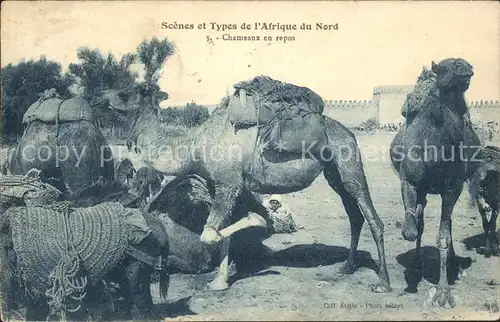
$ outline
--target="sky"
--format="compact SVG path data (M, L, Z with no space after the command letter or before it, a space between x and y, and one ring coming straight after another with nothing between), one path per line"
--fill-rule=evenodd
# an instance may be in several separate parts
M176 46L176 53L166 62L159 86L171 96L162 106L179 105L192 101L202 104L217 104L236 82L262 75L310 88L327 100L359 100L371 99L373 86L413 84L425 64L429 68L432 62L451 57L462 57L473 65L475 74L466 95L468 100L500 100L500 5L496 1L480 2L418 2L414 1L406 2L309 2L267 1L257 2L179 1L159 2L150 1L72 2L8 2L1 3L1 65L16 63L21 59L38 59L41 55L61 63L64 68L76 60L77 47L85 46L111 52L118 56L134 51L139 43L154 36L171 40ZM255 23L311 24L314 30L241 30L242 23L248 23L253 27ZM233 36L260 35L261 40L256 42L224 41L220 39L225 33ZM236 24L237 30L218 31L211 29L211 22L219 24ZM168 24L193 24L194 29L162 29L163 21ZM338 30L315 30L316 23L338 25ZM277 36L294 37L294 41L283 42L275 40ZM273 36L273 41L264 41L262 36ZM205 22L207 29L198 29L198 25ZM207 42L207 35L212 39L212 43ZM136 70L141 71L141 66L134 66Z

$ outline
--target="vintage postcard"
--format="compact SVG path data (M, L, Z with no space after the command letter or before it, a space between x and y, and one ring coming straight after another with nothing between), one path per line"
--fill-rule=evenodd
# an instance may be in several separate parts
M500 3L491 1L5 1L1 5L0 295L2 320L225 320L229 321L268 320L497 320L500 316L500 240L496 224L500 208Z

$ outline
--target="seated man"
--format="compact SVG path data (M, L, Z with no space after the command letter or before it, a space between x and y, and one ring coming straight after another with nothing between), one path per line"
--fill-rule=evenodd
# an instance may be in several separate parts
M292 216L288 209L282 206L281 196L277 195L272 195L268 201L269 205L266 206L268 211L269 217L273 222L273 227L274 233L291 233L297 231L297 227L293 220Z

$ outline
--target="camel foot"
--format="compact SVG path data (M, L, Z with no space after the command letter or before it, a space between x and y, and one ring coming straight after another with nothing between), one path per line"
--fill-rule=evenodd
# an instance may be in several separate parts
M388 283L382 282L380 282L372 286L372 292L377 293L388 293L392 291L392 289Z
M490 258L492 254L492 251L490 247L486 246L481 246L477 248L476 252L481 255L485 256L486 258Z
M208 245L213 245L222 241L222 240L221 236L213 229L211 228L208 228L204 229L200 237L200 241L205 244Z
M224 280L221 278L216 277L213 281L207 284L207 286L208 290L213 291L220 291L227 290L229 287L228 282Z
M404 292L412 294L418 293L418 290L417 286L411 285L413 286L407 286L404 290Z
M500 256L500 248L496 241L492 241L491 246L491 254L494 256Z
M492 211L492 208L488 205L486 204L482 206L482 208L484 212L488 213Z
M405 240L410 241L412 242L416 240L418 236L417 225L416 218L413 216L407 216L404 223L402 227L402 235Z
M355 273L357 269L357 268L355 265L346 263L345 264L341 266L338 270L339 273L345 275L351 275Z
M447 308L451 308L455 307L456 303L449 287L436 286L438 287L430 289L428 298L426 301L427 306L432 306L436 307L437 306Z

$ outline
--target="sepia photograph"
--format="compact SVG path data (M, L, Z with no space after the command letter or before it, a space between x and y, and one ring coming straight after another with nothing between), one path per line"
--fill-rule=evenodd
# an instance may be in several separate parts
M4 321L381 321L499 320L500 316L500 230L496 230L500 206L500 2L492 1L9 1L1 2L0 205L0 318Z

